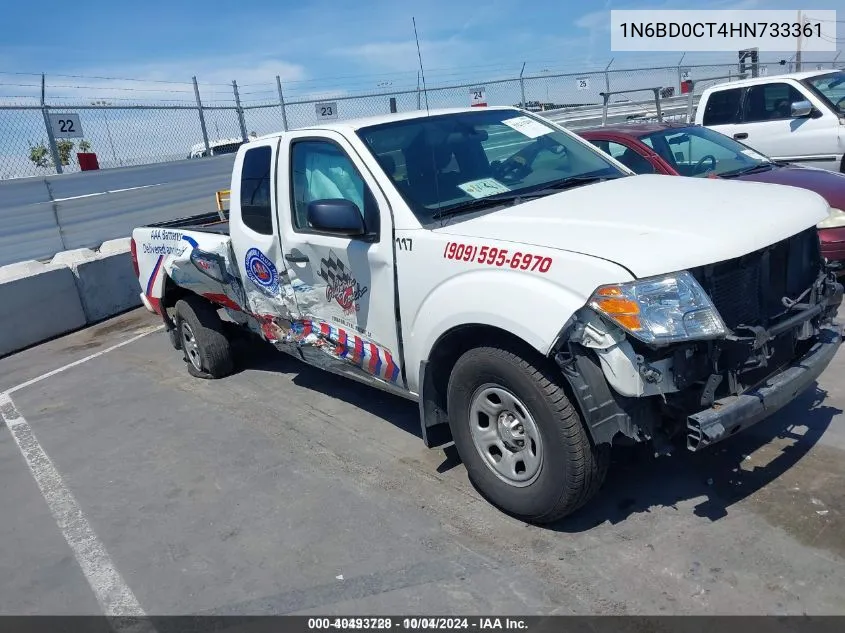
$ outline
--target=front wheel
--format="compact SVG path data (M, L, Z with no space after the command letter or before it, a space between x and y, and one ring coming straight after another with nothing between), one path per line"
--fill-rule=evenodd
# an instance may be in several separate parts
M609 445L594 446L556 376L509 350L496 347L480 347L468 351L457 361L449 381L447 403L451 430L456 447L472 482L489 501L504 511L528 522L541 524L555 521L575 511L595 495L604 480L609 459Z

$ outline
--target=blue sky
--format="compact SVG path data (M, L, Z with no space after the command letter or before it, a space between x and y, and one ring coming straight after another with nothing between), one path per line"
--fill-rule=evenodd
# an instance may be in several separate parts
M669 53L631 54L611 52L607 26L610 8L690 8L688 1L639 2L635 0L612 2L575 2L571 0L463 0L361 0L357 2L330 1L250 0L239 2L185 0L126 2L95 0L73 3L46 1L10 3L4 11L4 31L0 46L0 71L138 78L148 80L190 81L192 74L207 83L238 81L248 85L265 83L268 90L278 73L292 94L335 87L347 90L375 89L381 82L415 83L417 63L410 16L416 17L429 84L444 83L470 75L481 78L517 73L523 61L529 62L527 72L538 72L543 68L574 71L604 65L613 57L615 67L675 63L681 54ZM694 8L836 9L838 2L816 2L806 8L791 0L701 0ZM696 55L685 61L731 60L730 55ZM10 83L10 75L0 75L0 82Z
M526 61L525 98L557 103L598 103L606 81L612 90L641 89L636 98L651 98L647 87L678 85L677 69L634 72L620 70L677 65L682 53L621 53L610 51L609 9L689 9L689 0L624 0L581 2L570 0L326 0L248 0L221 2L214 0L143 0L136 2L105 0L7 2L3 12L3 35L0 39L0 103L38 105L41 72L47 75L47 104L71 110L104 100L114 107L130 104L194 104L191 76L197 75L204 105L233 106L231 80L237 79L244 105L266 104L267 108L248 108L245 115L247 129L262 134L282 128L275 76L283 78L289 125L296 127L315 123L314 102L361 93L389 93L397 96L399 110L416 109L417 56L411 18L416 17L428 88L460 84L485 85L490 104L515 104L521 100L521 85L514 79ZM184 110L81 110L84 133L105 166L181 158L202 138L197 113ZM29 145L45 141L44 121L39 110L0 110L0 178L43 173L27 159ZM700 0L694 8L773 9L835 9L843 0L818 2L798 8L792 0ZM205 115L211 138L233 137L241 134L234 110L211 109ZM338 110L344 118L388 111L388 99L384 95L340 101ZM469 98L466 88L428 91L432 107L466 105ZM683 64L736 64L736 55L728 53L687 54ZM576 78L553 75L603 70L612 57L614 74L594 73L588 91L576 89ZM725 66L693 68L693 79L724 75ZM805 61L830 60L831 53L805 54ZM761 55L763 63L791 57L787 53Z

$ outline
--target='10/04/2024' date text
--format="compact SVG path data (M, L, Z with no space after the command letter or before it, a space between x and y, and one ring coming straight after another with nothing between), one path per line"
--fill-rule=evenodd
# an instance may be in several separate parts
M308 630L346 629L351 630L388 630L397 629L405 631L440 630L456 629L461 630L494 630L498 629L519 630L527 630L528 626L524 619L501 617L417 617L393 618L387 617L321 618L308 618Z

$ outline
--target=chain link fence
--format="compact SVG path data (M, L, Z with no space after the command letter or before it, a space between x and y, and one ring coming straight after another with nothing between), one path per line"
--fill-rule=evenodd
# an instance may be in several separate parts
M12 82L0 82L0 179L77 172L85 168L109 168L179 160L234 151L240 143L251 137L314 125L322 122L425 109L464 107L468 105L518 105L534 111L577 112L579 108L602 106L606 94L609 106L653 100L656 88L664 99L681 96L683 83L691 79L694 100L707 86L740 77L738 64L712 64L631 69L608 69L579 73L556 73L546 70L526 76L492 78L486 81L453 85L351 93L339 91L304 94L286 99L278 76L274 84L238 87L237 83L215 84L140 81L128 80L120 87L95 78L79 78L91 85L79 85L65 78L64 83L48 83L43 75ZM793 71L793 64L759 62L756 74L772 76ZM835 61L804 63L804 70L844 67ZM57 120L70 121L72 130L58 128ZM11 87L28 94L16 95L6 94Z

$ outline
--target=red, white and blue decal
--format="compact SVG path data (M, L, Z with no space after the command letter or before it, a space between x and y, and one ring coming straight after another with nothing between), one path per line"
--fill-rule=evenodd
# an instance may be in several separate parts
M247 276L253 283L261 289L271 294L275 294L278 290L279 281L277 271L275 265L261 251L256 248L252 248L247 251L245 258L245 268Z
M304 320L293 323L293 330L296 339L302 340L312 334L317 335L324 343L329 353L341 359L346 360L370 374L391 383L395 383L399 378L400 370L389 351L346 330L325 322L310 320Z

